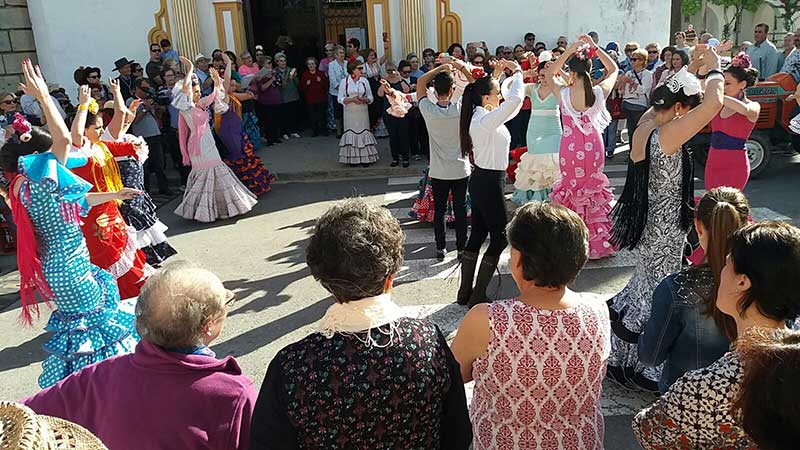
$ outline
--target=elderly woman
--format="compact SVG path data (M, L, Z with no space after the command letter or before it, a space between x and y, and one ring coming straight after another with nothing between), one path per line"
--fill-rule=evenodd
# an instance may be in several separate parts
M800 228L772 220L749 225L736 231L729 241L730 251L720 277L715 307L735 320L737 336L745 337L751 332L775 333L772 338L777 341L780 332L786 330L786 321L795 319L800 312ZM633 422L633 429L639 443L647 450L674 448L717 448L748 449L757 448L742 427L734 403L739 396L745 367L738 343L734 343L733 350L708 367L689 372L677 380L659 400L636 415ZM789 384L784 384L788 392L794 392ZM779 383L780 379L774 378L766 381Z
M339 83L337 101L343 106L344 130L339 142L339 162L356 166L360 164L364 167L368 167L372 163L377 162L379 158L376 147L377 143L371 130L369 118L368 107L374 100L370 84L363 75L364 67L361 61L355 60L347 63L347 76ZM330 67L334 67L333 62Z
M474 450L505 448L579 448L591 450L602 450L604 425L600 404L602 382L610 349L610 326L607 308L601 301L584 297L568 289L588 259L588 230L579 216L563 206L533 201L520 208L507 229L512 251L509 268L521 294L515 299L477 305L468 312L460 326L452 346L464 381L475 380L474 395L470 408L470 417L476 433ZM535 442L548 442L538 447Z
M307 249L307 262L312 274L335 299L313 334L281 350L270 363L253 415L251 449L343 448L374 449L398 448L411 449L467 449L472 439L463 386L458 366L441 331L431 321L405 318L402 310L392 299L393 281L403 262L404 236L399 223L388 210L360 198L339 202L318 219Z
M331 130L336 132L336 137L341 139L343 132L343 106L338 100L339 88L340 84L347 76L347 63L345 60L345 50L341 45L336 45L333 53L334 59L329 62L327 71L329 80L329 97L332 107L335 120L335 128Z
M281 81L280 91L281 97L281 103L278 111L282 136L283 140L289 140L289 138L298 138L302 137L297 133L297 121L298 108L300 104L300 94L298 88L299 78L296 68L289 67L287 64L287 56L283 53L277 53L274 59L277 66L275 72Z
M630 60L632 68L620 77L623 87L623 97L622 110L626 113L628 136L632 137L640 119L644 113L650 106L650 98L649 96L653 86L653 81L652 72L646 69L648 55L646 50L638 49L630 53Z
M149 279L140 294L136 307L136 327L142 339L133 353L92 365L22 402L38 413L58 417L74 422L90 430L111 449L129 448L132 436L136 436L136 448L146 450L187 448L200 449L246 449L249 438L250 421L256 394L252 382L242 371L232 355L219 360L207 346L218 337L223 327L229 307L235 298L211 272L182 263L172 263Z

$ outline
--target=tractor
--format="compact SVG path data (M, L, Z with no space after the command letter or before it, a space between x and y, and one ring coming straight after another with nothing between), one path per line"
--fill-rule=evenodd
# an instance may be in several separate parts
M746 94L748 98L761 104L761 111L755 127L745 144L751 168L750 177L757 178L767 169L772 153L776 148L783 148L798 151L792 144L792 134L789 128L789 123L798 104L795 100L786 101L787 96L794 93L797 85L790 74L784 73L777 73L747 89ZM698 162L705 165L710 145L711 131L710 124L687 143Z

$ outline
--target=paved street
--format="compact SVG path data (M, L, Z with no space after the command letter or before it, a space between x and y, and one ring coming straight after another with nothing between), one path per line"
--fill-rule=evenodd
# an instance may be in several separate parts
M270 360L280 348L307 335L333 300L312 278L304 261L304 250L309 232L316 219L334 200L358 194L389 208L402 223L406 236L406 263L397 278L395 298L413 317L430 317L451 338L466 308L453 304L458 281L454 250L443 263L435 261L432 226L414 221L407 215L417 193L420 168L413 168L403 177L277 184L247 216L206 225L184 221L171 213L177 203L175 199L160 210L160 217L169 227L170 242L180 251L179 258L192 260L218 274L239 299L232 309L222 335L213 348L219 355L235 355L246 373L260 386ZM31 328L21 328L17 322L20 304L16 303L0 313L0 399L15 399L37 392L36 380L45 355L41 348L46 339L42 329L46 323L47 311ZM746 192L751 200L755 219L800 217L800 203L796 199L799 193L800 157L774 157L771 168L763 179L750 181ZM630 430L630 415L654 399L650 396L626 391L607 383L604 388L603 406L606 417L606 449L636 449ZM574 289L598 294L601 301L619 291L632 273L633 256L621 251L616 257L589 263L576 281ZM492 287L498 297L507 298L517 294L509 273L507 250L501 262L499 282L493 281ZM605 168L617 196L624 183L623 156L619 155ZM13 281L13 273L0 278L0 288ZM449 250L454 248L454 233L448 230ZM277 147L266 151L289 152L290 147ZM378 164L389 165L385 159Z

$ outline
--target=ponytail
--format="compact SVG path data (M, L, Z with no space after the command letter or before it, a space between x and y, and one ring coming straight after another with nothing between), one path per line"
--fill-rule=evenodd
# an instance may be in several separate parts
M583 80L584 92L584 98L587 105L591 107L595 103L596 99L593 89L592 81L590 73L592 68L592 59L585 55L578 57L577 55L573 55L567 62L567 66L571 72Z
M722 187L710 190L700 201L697 208L697 216L706 229L707 245L705 250L707 263L711 270L714 282L713 288L706 299L704 315L713 319L719 331L732 341L737 337L736 325L731 317L721 312L716 306L716 300L720 284L721 275L727 256L730 252L729 238L733 233L747 224L749 211L749 205L747 200L741 192L734 188Z
M473 143L469 132L471 123L475 108L481 101L475 102L473 98L475 92L474 83L470 83L464 90L462 98L462 106L460 116L460 143L462 156L465 157L469 155L473 149Z

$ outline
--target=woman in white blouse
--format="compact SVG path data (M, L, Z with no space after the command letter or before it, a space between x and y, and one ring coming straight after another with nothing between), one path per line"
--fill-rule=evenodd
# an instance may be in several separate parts
M339 162L355 166L359 164L367 168L370 164L378 161L378 156L375 138L371 131L368 109L368 105L373 103L374 99L369 81L361 75L364 69L363 62L355 60L347 63L348 75L340 83L338 89L338 103L343 105L344 131L340 140Z
M649 94L652 90L653 84L652 72L646 69L647 59L647 51L639 49L633 52L630 57L633 68L620 77L623 84L623 100L622 109L626 113L628 136L632 136L643 114L650 106Z
M511 136L504 124L519 113L524 99L524 84L521 69L517 62L502 60L495 67L495 77L473 71L475 82L467 86L463 94L460 129L462 155L473 153L475 167L470 180L468 189L471 197L471 233L461 260L461 283L457 298L458 304L467 304L471 307L479 303L487 302L486 289L496 269L501 254L508 244L506 236L507 213L505 207L504 186ZM509 93L501 105L500 86L496 78L502 74L505 68L512 72ZM479 251L488 235L490 244L483 257L475 284L473 282Z

